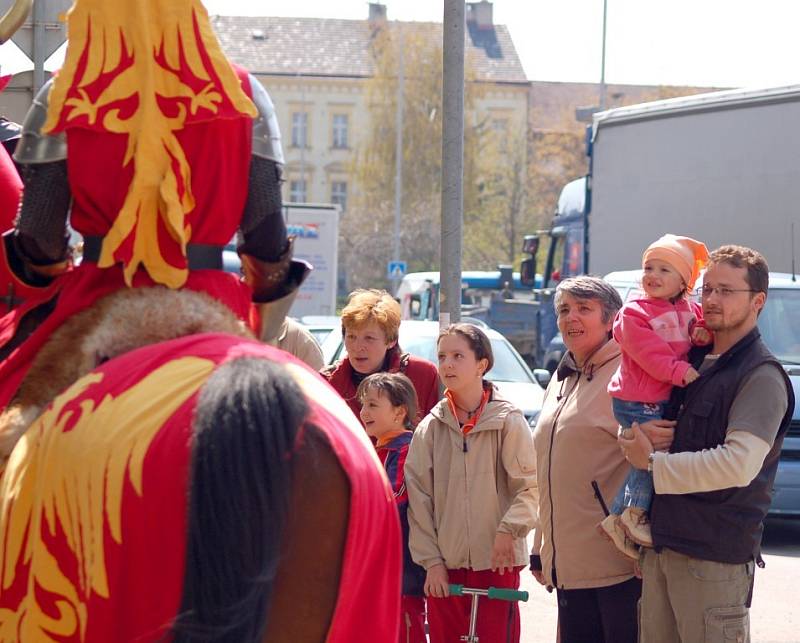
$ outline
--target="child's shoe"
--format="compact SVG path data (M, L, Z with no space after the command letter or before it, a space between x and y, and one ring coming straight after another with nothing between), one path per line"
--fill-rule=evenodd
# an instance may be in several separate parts
M615 545L620 552L629 558L637 561L639 557L639 550L635 543L628 538L625 532L619 524L619 515L611 514L596 526L598 531Z
M627 507L620 516L619 523L621 527L632 541L641 546L648 547L652 547L653 543L648 513L643 509L635 507Z

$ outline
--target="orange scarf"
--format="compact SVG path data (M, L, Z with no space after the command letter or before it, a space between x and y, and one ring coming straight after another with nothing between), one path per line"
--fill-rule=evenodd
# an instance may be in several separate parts
M377 439L375 447L380 448L386 445L394 439L409 430L405 428L389 431L381 436Z

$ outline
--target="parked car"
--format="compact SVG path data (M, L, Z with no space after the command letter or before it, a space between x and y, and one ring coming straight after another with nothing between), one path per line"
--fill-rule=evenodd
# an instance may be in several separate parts
M758 324L763 340L783 365L792 383L795 398L800 399L800 283L792 274L771 272L769 278L769 291L765 306L758 319ZM785 437L774 486L774 494L770 512L770 516L785 516L800 517L800 403L795 409L790 426ZM642 270L611 272L604 278L619 291L624 301L641 295L639 287ZM697 285L702 284L702 276Z
M341 328L341 323L339 318L335 316L328 316L308 315L300 318L300 322L306 327L313 336L317 342L322 347L327 339L331 334Z
M505 337L496 331L487 327L481 327L491 342L495 362L493 367L487 374L487 379L494 383L502 395L521 409L529 423L535 424L541 409L544 390L537 379L537 375L545 381L544 372L534 375L522 358ZM403 350L437 364L436 340L439 333L439 323L434 321L403 320L400 325L399 344ZM332 363L346 356L341 333L331 333L322 346L327 363ZM336 349L331 352L330 347L335 339Z

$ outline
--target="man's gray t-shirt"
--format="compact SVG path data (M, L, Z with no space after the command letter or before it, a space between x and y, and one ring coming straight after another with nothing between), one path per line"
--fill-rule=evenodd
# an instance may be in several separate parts
M788 394L784 378L779 371L779 367L773 364L762 364L744 379L740 385L729 412L727 430L746 431L760 438L771 445L774 441L784 415L788 407ZM701 374L714 363L718 356L708 355L699 369Z

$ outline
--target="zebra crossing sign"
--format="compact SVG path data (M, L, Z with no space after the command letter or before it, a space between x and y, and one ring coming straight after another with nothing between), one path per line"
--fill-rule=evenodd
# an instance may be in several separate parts
M391 280L401 280L405 275L407 271L407 263L403 261L391 261L387 263L387 278Z

